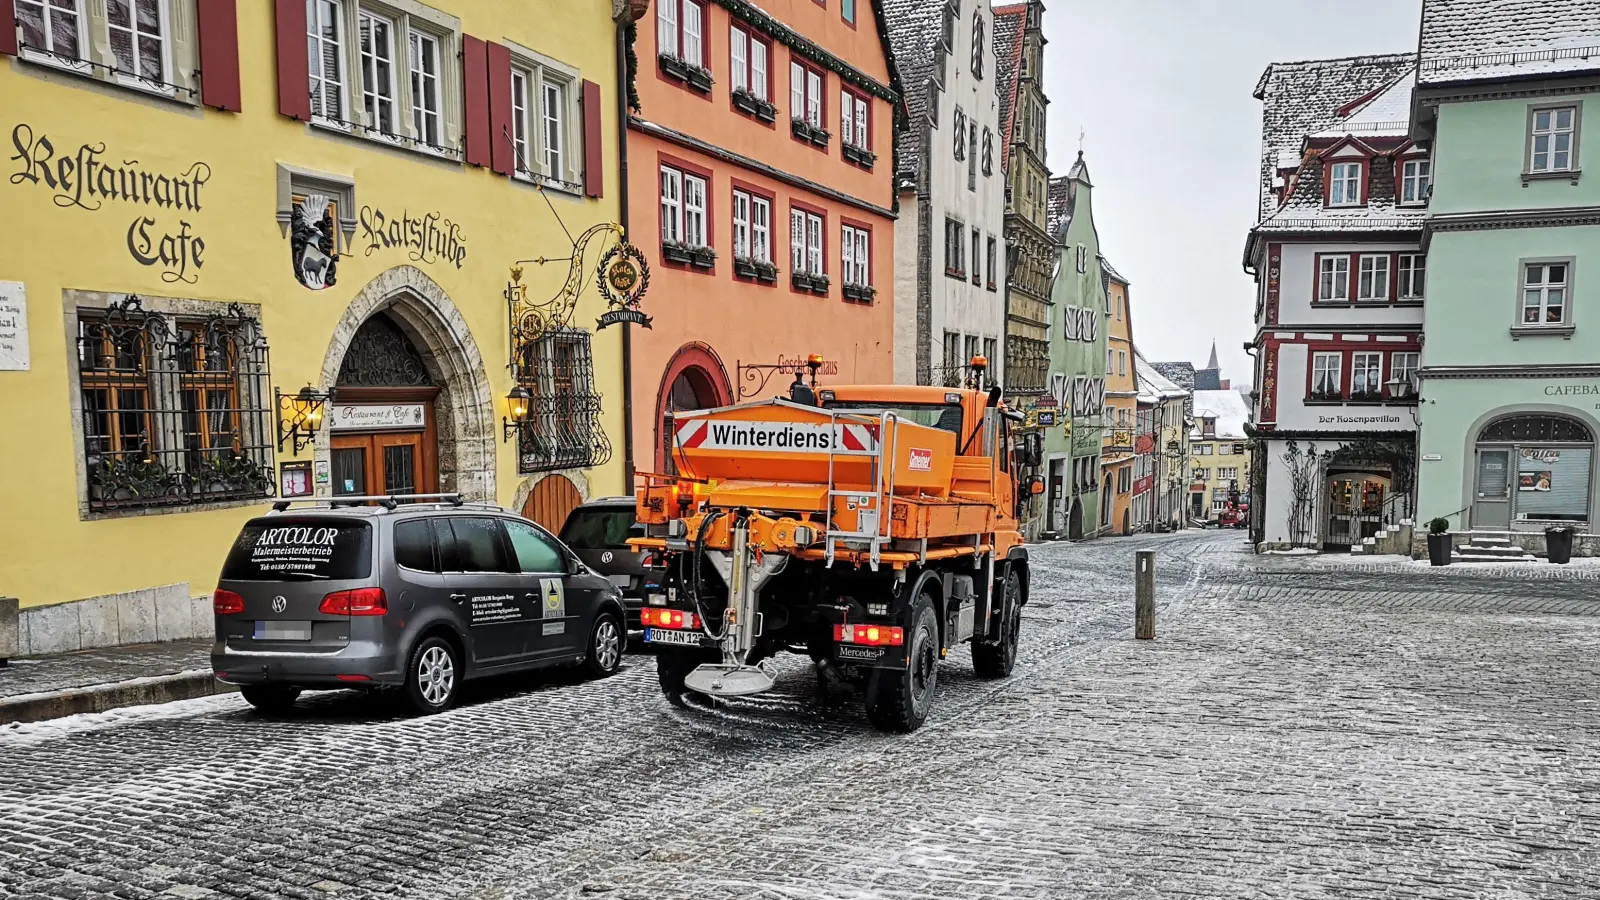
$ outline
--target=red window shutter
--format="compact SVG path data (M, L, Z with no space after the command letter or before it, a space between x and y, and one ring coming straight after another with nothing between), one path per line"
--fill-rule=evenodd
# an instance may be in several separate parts
M463 34L463 70L465 126L465 160L469 164L487 168L491 162L488 65L486 44L482 39Z
M516 164L512 130L511 73L510 51L507 47L492 42L487 44L487 65L491 161L492 171L509 176L514 172Z
M275 0L275 10L278 89L280 113L294 119L310 121L311 109L309 86L306 5L304 0Z
M16 56L18 53L17 30L14 0L0 0L0 54Z
M586 196L596 198L601 197L603 192L602 131L603 111L600 99L599 85L585 79L582 83L581 112L583 129L584 157L583 183Z
M203 104L217 109L235 112L241 112L240 70L239 65L236 0L197 0L197 19L200 49L201 98Z

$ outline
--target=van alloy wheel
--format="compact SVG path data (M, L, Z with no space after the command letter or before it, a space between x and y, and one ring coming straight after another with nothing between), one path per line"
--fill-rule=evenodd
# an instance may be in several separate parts
M604 677L614 674L620 666L625 636L621 622L614 614L608 612L602 614L596 619L583 665L589 675L598 678Z
M419 689L423 697L429 704L437 706L444 704L451 695L455 679L454 663L446 649L440 646L434 646L426 649L419 658L417 674Z

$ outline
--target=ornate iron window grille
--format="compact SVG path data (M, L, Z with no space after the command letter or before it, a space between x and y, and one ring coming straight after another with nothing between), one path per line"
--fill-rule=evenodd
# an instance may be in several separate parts
M516 381L530 394L527 416L518 431L519 473L525 473L599 466L609 461L613 450L601 424L602 397L595 389L589 332L562 326L521 344L514 357Z
M263 498L273 496L273 428L268 349L258 322L232 303L223 314L207 317L167 316L144 310L136 295L101 310L79 310L77 344L89 510L103 511Z
M435 384L424 361L413 343L387 315L379 314L370 318L357 329L347 349L336 380L337 386L392 386L423 387Z

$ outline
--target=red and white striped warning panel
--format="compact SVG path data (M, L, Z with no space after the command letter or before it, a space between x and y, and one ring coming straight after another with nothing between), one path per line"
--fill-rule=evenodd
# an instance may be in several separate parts
M754 421L720 421L704 419L691 419L680 423L676 433L676 446L690 450L741 450L762 452L817 453L878 453L878 426L874 424L854 424L800 423Z

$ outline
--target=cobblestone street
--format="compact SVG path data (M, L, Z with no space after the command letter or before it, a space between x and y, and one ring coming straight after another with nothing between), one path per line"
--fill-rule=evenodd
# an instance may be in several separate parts
M792 662L780 693L705 710L675 710L660 697L648 654L603 683L548 676L485 685L451 713L401 720L352 694L314 695L287 721L258 717L236 694L0 730L0 897L128 897L786 898L1529 897L1600 896L1600 589L1592 571L1541 566L1513 575L1249 556L1242 532L1182 534L1034 547L1035 587L1015 676L999 683L975 680L964 649L942 667L938 703L928 726L908 737L873 734L857 704L817 707L806 667ZM1132 550L1159 549L1158 641L1130 640Z

